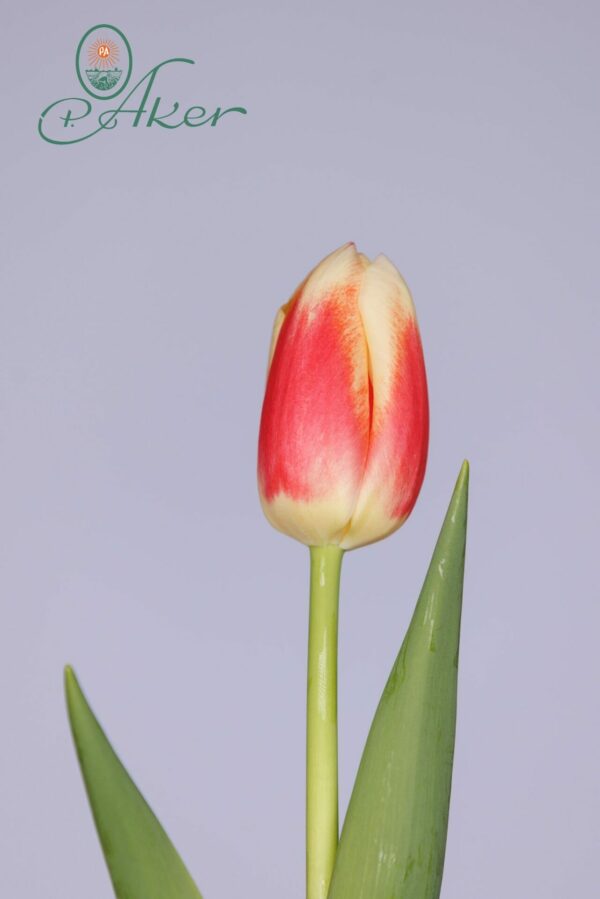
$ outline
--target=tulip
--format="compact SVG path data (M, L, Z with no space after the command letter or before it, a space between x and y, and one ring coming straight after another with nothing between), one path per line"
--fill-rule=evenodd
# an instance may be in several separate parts
M259 493L266 516L276 528L310 546L311 561L307 701L307 791L306 795L307 899L327 899L338 843L337 710L337 639L340 572L344 551L379 540L398 528L412 510L424 476L428 439L428 407L425 369L413 304L408 289L397 270L383 255L371 262L350 242L323 260L307 277L277 315L273 331L259 437L258 470Z
M382 254L371 262L349 242L317 264L276 316L269 358L269 368L260 426L258 468L259 494L266 517L275 528L310 546L337 545L343 551L371 543L391 534L406 520L417 498L425 472L428 442L428 405L426 379L421 343L411 295L396 267Z

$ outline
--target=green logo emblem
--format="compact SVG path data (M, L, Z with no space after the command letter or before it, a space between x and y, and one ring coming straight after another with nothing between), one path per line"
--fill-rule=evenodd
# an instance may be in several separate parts
M87 93L97 99L107 99L117 96L126 86L130 77L132 66L132 54L130 45L123 33L113 25L104 24L95 26L85 33L78 46L76 56L76 69L79 82Z
M133 79L135 83L126 90L132 74L133 60L131 47L123 32L113 25L101 24L89 29L82 37L77 47L75 66L78 79L85 96L66 96L51 103L41 112L38 122L38 133L43 140L54 145L74 145L100 134L114 133L120 122L127 123L134 129L142 127L166 131L200 129L204 132L217 126L225 116L246 116L246 107L203 102L183 105L177 100L166 98L158 92L157 83L165 68L194 66L194 60L187 57L170 57L155 64L144 74ZM123 96L114 104L109 102L123 92Z

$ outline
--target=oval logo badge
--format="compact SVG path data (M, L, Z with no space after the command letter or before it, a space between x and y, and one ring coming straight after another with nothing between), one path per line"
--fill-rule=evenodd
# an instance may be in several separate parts
M130 45L123 33L115 26L104 24L95 26L84 34L77 48L76 61L76 70L79 81L86 92L96 99L110 99L118 95L126 86L130 78L132 67L132 54Z

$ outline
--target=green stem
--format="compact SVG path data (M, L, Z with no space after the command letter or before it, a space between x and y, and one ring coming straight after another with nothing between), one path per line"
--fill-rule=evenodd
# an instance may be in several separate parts
M337 648L339 585L343 550L336 546L310 547L311 560L307 700L307 807L306 824L307 856L307 899L327 899L338 843L337 696Z

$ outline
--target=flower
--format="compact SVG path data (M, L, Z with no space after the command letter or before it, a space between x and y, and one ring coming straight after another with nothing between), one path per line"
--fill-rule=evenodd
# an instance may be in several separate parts
M371 262L350 242L329 255L313 269L276 316L269 357L269 367L260 427L258 459L259 494L265 515L275 528L310 546L333 544L347 550L382 539L398 528L407 518L417 498L425 472L428 443L428 404L426 378L421 343L412 298L404 281L394 265L382 254Z

